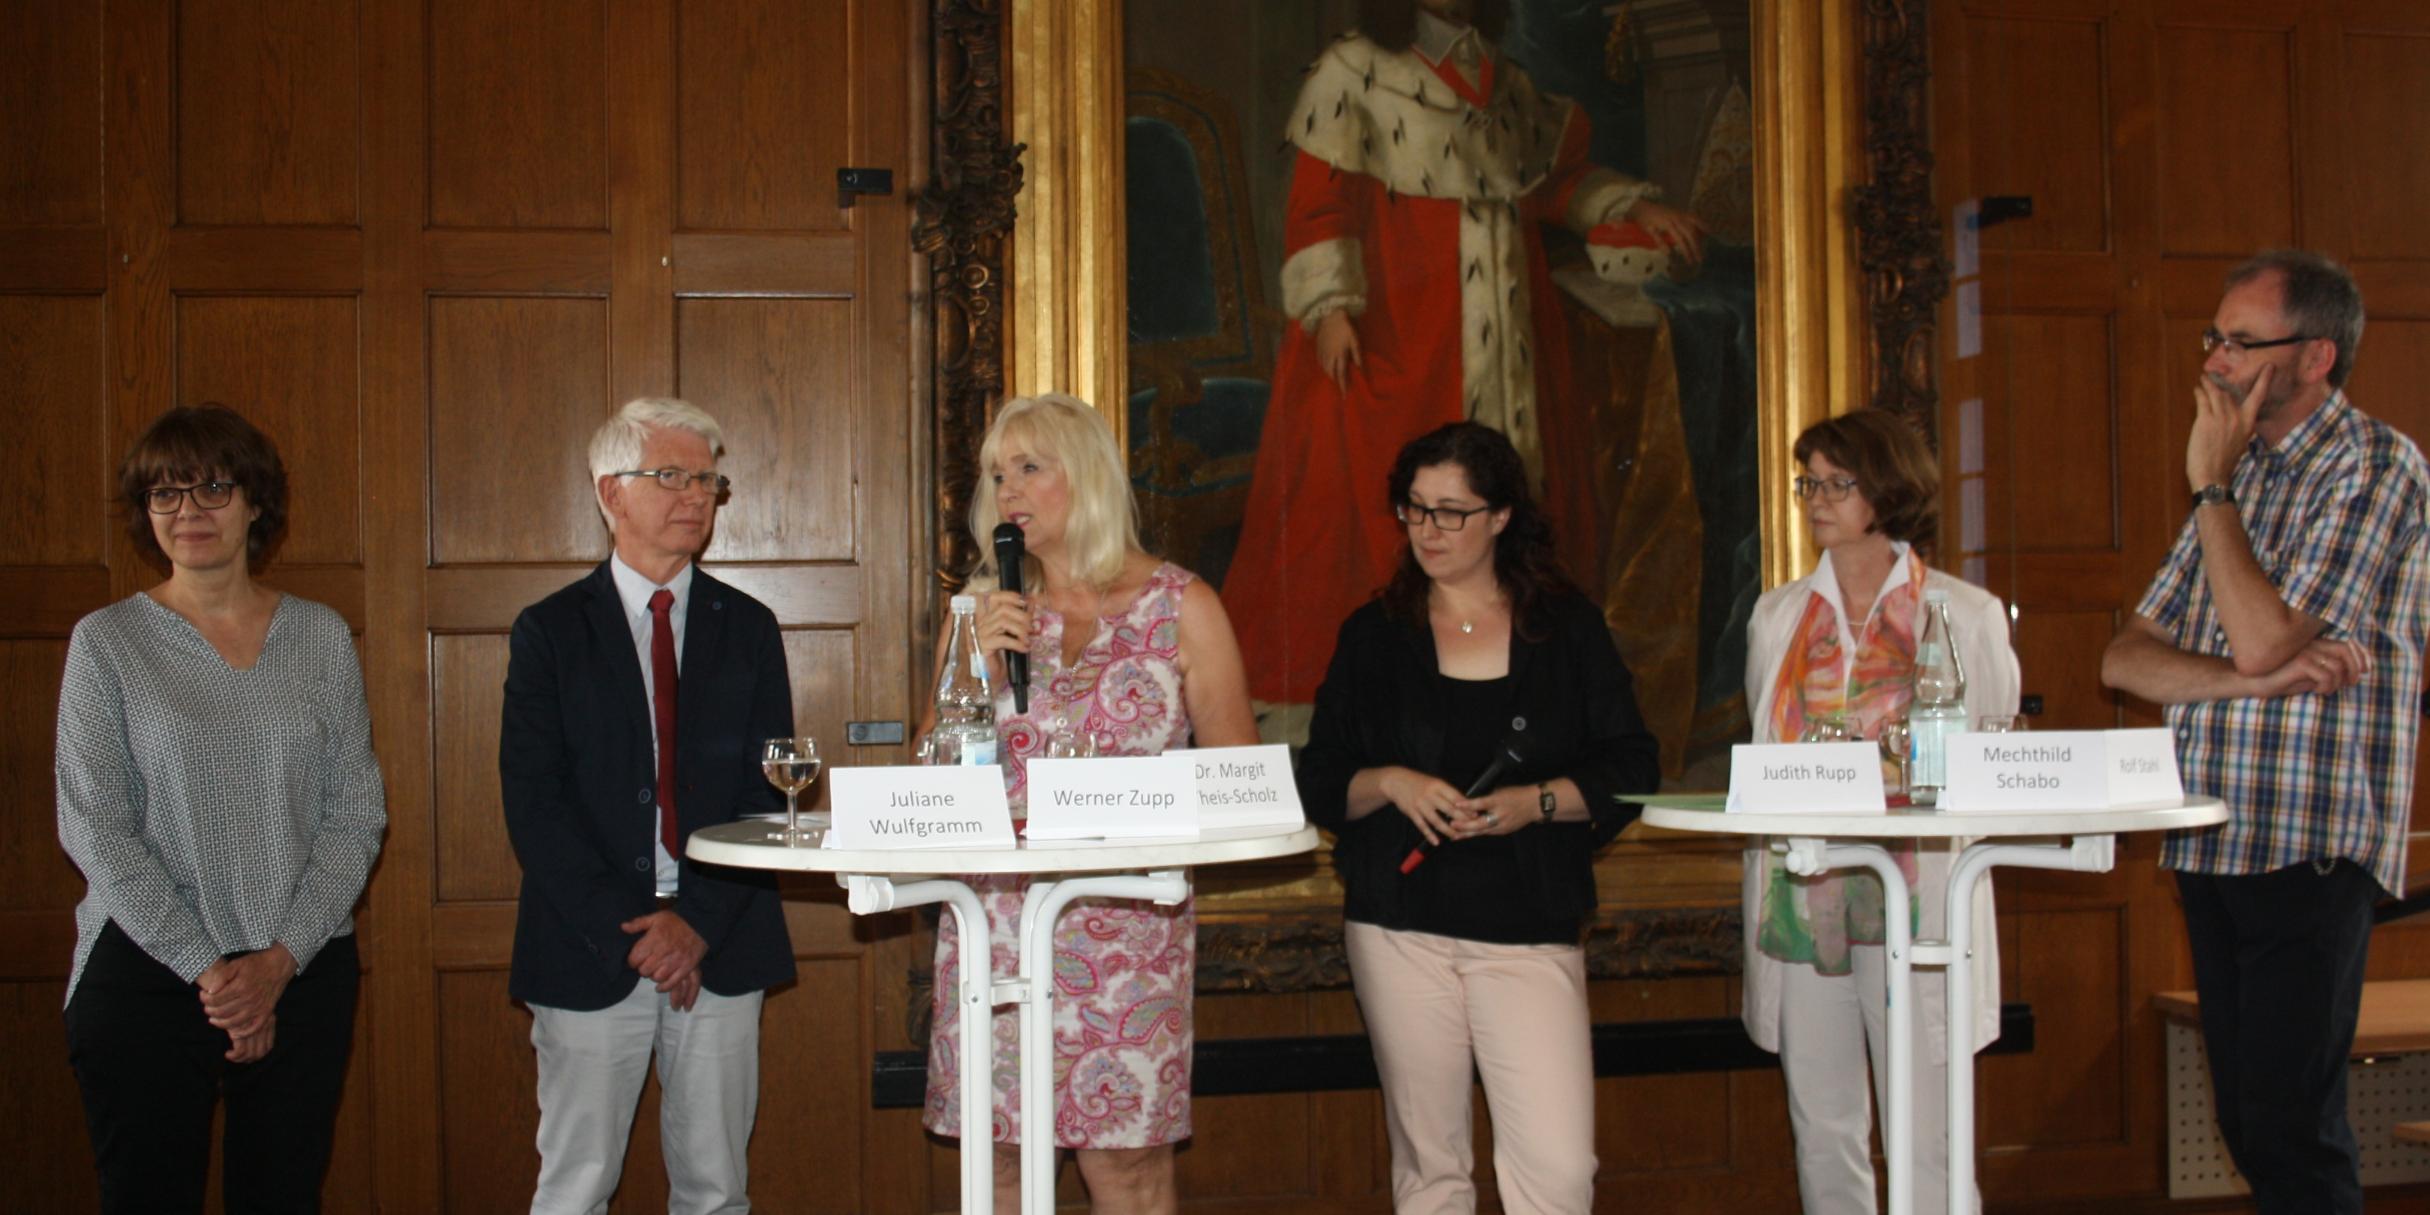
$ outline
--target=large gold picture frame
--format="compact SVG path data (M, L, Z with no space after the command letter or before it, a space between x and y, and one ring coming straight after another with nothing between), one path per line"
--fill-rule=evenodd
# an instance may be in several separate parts
M1125 400L1128 384L1124 263L1122 0L935 0L934 180L920 194L915 242L929 260L935 322L932 549L935 587L952 587L977 557L964 524L988 411L1004 397L1054 389L1101 403ZM1748 0L1754 55L1761 528L1767 586L1808 569L1816 556L1787 491L1791 443L1814 420L1866 404L1890 408L1934 434L1933 319L1947 280L1925 136L1928 0ZM1600 978L1735 970L1738 855L1732 848L1636 829L1607 852L1597 866L1605 904L1589 935L1590 971ZM1339 890L1320 861L1209 875L1201 894L1200 987L1204 990L1303 990L1345 983L1338 948Z

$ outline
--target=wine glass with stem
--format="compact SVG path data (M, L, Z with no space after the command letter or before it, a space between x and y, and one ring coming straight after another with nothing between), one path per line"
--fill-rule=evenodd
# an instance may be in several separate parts
M771 834L789 845L799 845L809 842L810 833L800 828L798 800L800 794L814 783L823 765L814 738L806 736L771 738L763 743L762 756L763 773L768 781L787 796L787 823L783 832Z

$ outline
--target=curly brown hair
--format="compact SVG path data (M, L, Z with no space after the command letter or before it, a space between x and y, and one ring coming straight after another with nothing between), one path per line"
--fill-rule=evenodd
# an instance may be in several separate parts
M1812 456L1818 453L1853 477L1875 517L1872 529L1904 543L1930 545L1938 532L1940 470L1937 458L1914 427L1889 411L1867 408L1818 421L1799 435L1793 449L1800 472Z
M139 554L155 565L167 565L168 557L159 546L146 502L149 490L163 483L191 483L214 478L228 480L243 489L246 502L259 511L247 529L248 564L258 569L284 529L287 516L287 476L274 443L248 420L223 404L206 404L173 407L152 422L126 452L117 470L117 486L128 534Z

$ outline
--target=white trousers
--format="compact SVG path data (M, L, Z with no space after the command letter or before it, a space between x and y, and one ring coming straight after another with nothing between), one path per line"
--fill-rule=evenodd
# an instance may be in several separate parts
M662 1092L659 1117L671 1215L728 1215L747 1212L747 1149L757 1105L759 1026L764 992L725 997L703 990L689 1011L676 1011L650 981L639 981L626 999L602 1011L574 1011L533 1005L532 1041L538 1058L540 1172L531 1208L533 1215L603 1215L617 1187L639 1095L654 1053Z
M1804 1215L1875 1215L1876 1198L1870 1139L1875 1105L1886 1105L1888 1055L1885 950L1880 944L1851 946L1851 975L1823 976L1810 965L1782 966L1781 1058L1795 1140L1799 1186ZM1912 1085L1916 1158L1914 1198L1917 1215L1947 1215L1946 1073L1947 1037L1944 972L1914 970ZM1969 1205L1979 1212L1979 1192Z
M1355 992L1375 1050L1390 1142L1394 1209L1401 1215L1469 1215L1476 1210L1470 1117L1472 1068L1481 1077L1494 1130L1496 1176L1503 1209L1509 1215L1583 1215L1591 1209L1595 1174L1593 1065L1582 949L1573 946L1489 944L1350 923L1344 932Z

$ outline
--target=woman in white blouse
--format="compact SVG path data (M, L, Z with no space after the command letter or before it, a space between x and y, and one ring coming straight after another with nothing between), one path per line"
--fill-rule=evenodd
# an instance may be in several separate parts
M170 409L139 437L118 468L118 487L135 547L169 571L165 581L84 617L72 633L59 707L55 770L60 841L87 878L64 1019L93 1144L104 1211L201 1211L215 1103L226 1102L223 1193L229 1210L317 1211L351 1042L359 976L351 915L381 842L386 817L359 666L345 620L326 606L279 594L252 577L285 522L286 475L273 444L244 418L221 406Z

